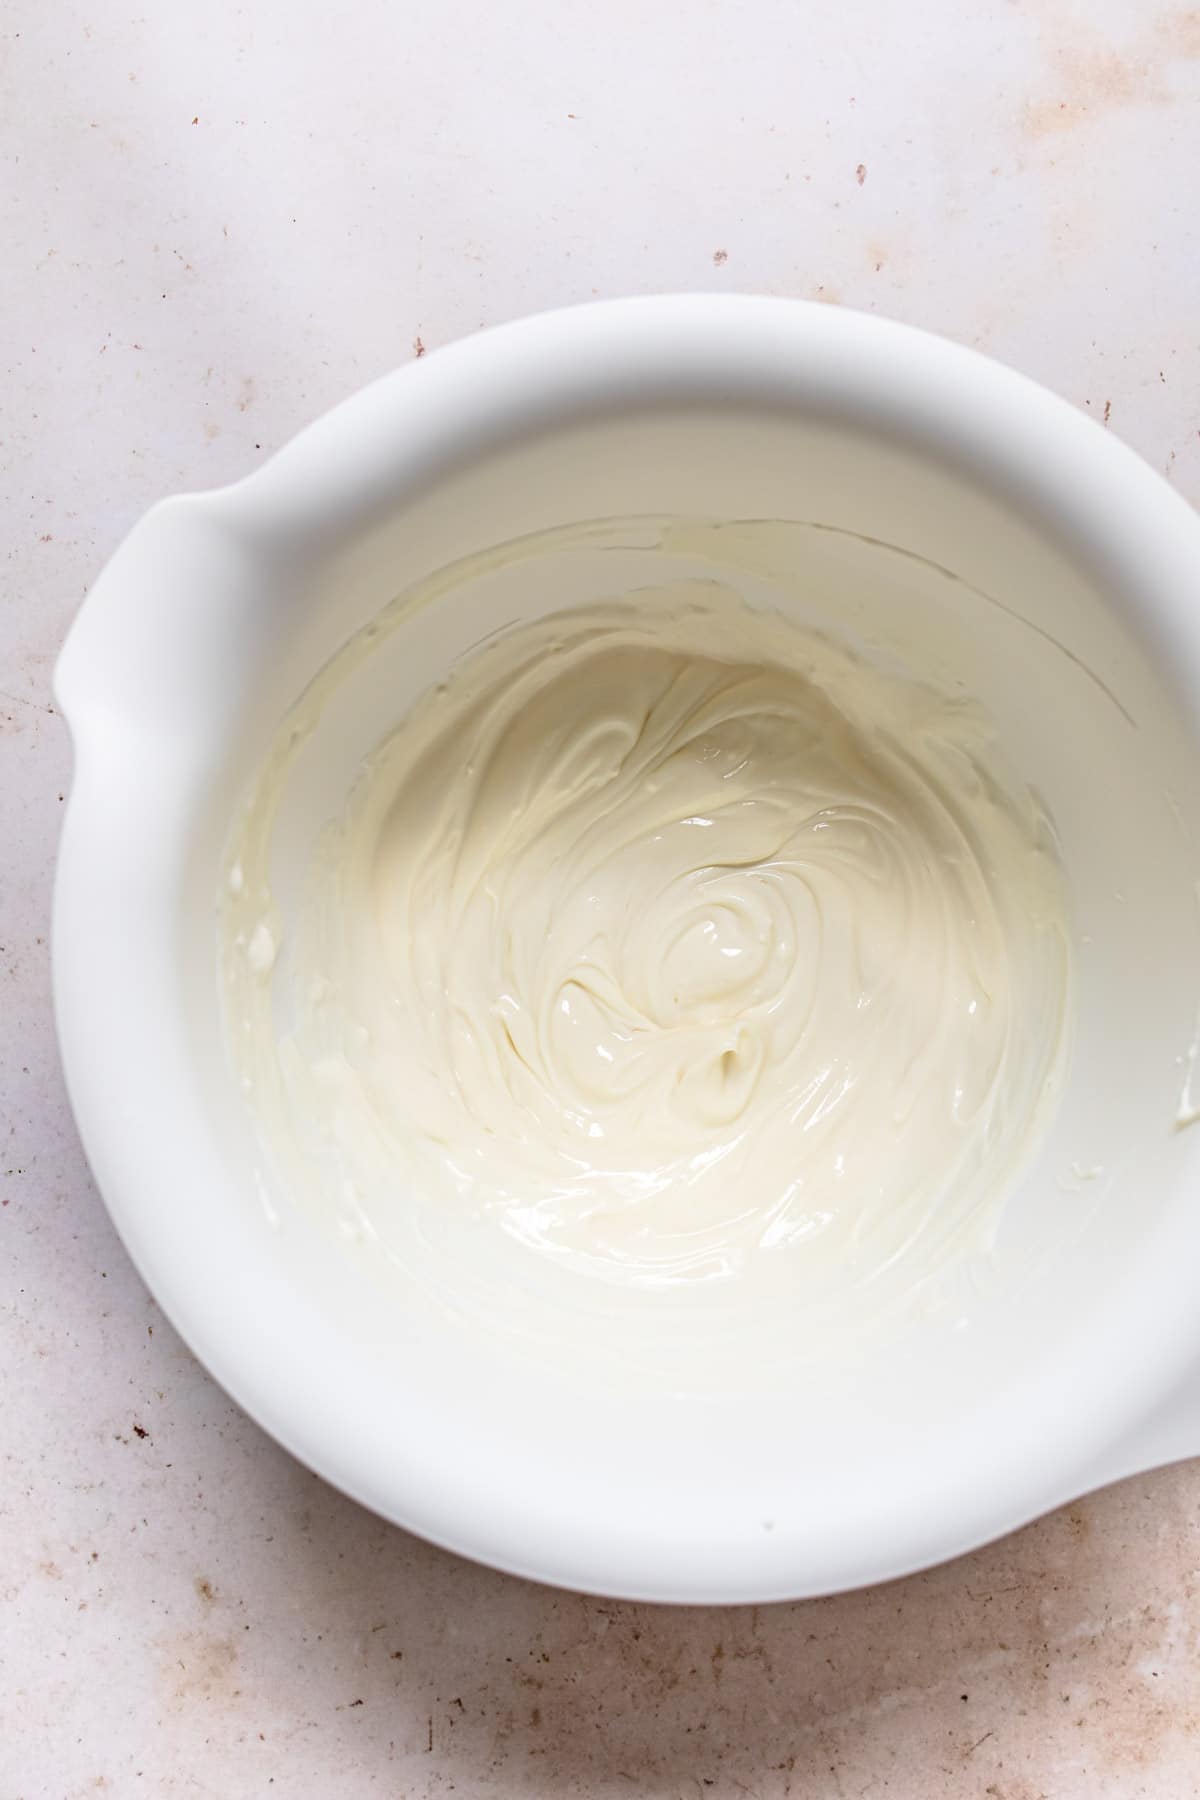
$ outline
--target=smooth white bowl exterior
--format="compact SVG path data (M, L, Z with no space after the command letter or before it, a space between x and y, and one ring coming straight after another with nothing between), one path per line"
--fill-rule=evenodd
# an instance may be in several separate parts
M1200 520L1128 450L1048 393L975 355L912 330L830 308L767 300L688 297L614 303L527 319L426 358L349 400L233 489L164 502L135 529L89 597L62 653L56 689L77 750L54 908L55 995L68 1088L96 1179L128 1249L163 1309L217 1379L281 1443L351 1495L433 1540L521 1574L616 1595L690 1601L762 1600L822 1592L892 1576L979 1543L1102 1481L1200 1448L1200 1128L1172 1130L1200 1002L1200 814ZM965 1328L888 1369L841 1367L784 1397L745 1369L715 1394L681 1392L513 1356L467 1321L411 1317L300 1209L273 1230L256 1198L254 1146L221 1053L213 902L230 815L282 714L329 655L403 586L459 556L556 523L630 513L800 518L836 528L813 567L852 596L857 557L889 556L898 642L910 616L992 707L1056 810L1082 917L1080 1046L1061 1127L1014 1204L1015 1234L1039 1246L1031 1275ZM1106 1176L1080 1197L1060 1175L1095 1132ZM445 653L414 640L413 683Z

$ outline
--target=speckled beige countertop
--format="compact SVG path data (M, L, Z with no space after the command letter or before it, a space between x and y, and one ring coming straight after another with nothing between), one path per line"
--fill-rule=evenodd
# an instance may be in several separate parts
M3 1394L0 1410L0 1800L77 1800L84 1796L425 1800L430 1795L569 1796L1073 1800L1200 1795L1200 1465L1180 1466L1113 1489L952 1567L853 1597L759 1610L662 1611L560 1595L476 1569L379 1523L296 1465L238 1413L184 1350L130 1268L89 1179L63 1098L50 1017L46 941L51 865L70 755L47 688L54 653L89 581L133 520L160 494L237 477L333 400L395 363L481 325L573 298L672 288L761 289L881 310L989 349L1091 410L1200 503L1200 12L1111 0L840 0L660 1L440 0L129 6L110 0L9 0L0 12L0 508L0 1270Z

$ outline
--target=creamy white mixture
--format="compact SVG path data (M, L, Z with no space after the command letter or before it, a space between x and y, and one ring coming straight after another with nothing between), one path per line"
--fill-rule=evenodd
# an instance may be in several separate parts
M986 1242L1004 1194L1054 1107L1062 1082L1071 983L1066 898L1053 829L1035 797L1006 766L987 721L973 705L866 662L715 585L692 582L519 625L467 660L381 744L312 861L294 935L277 946L278 920L261 874L261 846L239 843L227 909L235 1056L268 1134L367 1235L397 1241L396 1221L413 1208L530 1246L571 1271L639 1286L725 1281L770 1269L773 1290L865 1283L910 1258L916 1279L956 1250Z

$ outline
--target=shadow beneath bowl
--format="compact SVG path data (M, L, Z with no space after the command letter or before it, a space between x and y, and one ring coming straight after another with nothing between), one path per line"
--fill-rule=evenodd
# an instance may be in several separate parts
M288 1570L290 1626L278 1619L255 1675L259 1704L286 1717L302 1677L309 1706L318 1691L330 1696L320 1722L325 1756L340 1742L352 1764L394 1794L614 1795L721 1796L986 1794L1000 1800L1107 1791L1123 1770L1141 1775L1197 1729L1197 1674L1187 1654L1200 1626L1191 1533L1200 1465L1161 1471L1090 1498L957 1563L897 1583L831 1599L765 1607L692 1609L612 1602L565 1594L492 1573L428 1546L381 1522L292 1463L282 1467L274 1551ZM1048 1785L1053 1770L1075 1769L1082 1786Z

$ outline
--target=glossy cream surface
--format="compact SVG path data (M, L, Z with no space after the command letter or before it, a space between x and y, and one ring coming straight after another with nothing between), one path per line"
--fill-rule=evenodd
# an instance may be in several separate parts
M720 583L683 581L517 624L462 661L385 735L309 860L294 924L281 933L254 834L270 830L270 805L256 807L238 845L227 912L234 1052L263 1131L313 1197L401 1260L418 1239L483 1267L490 1243L516 1244L569 1278L648 1289L717 1283L810 1301L857 1289L914 1289L950 1256L987 1245L1003 1198L1052 1112L1062 1083L1071 989L1066 895L1052 824L1010 769L980 708L745 602Z

